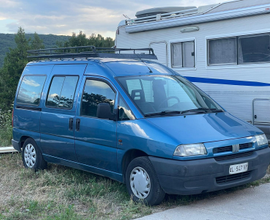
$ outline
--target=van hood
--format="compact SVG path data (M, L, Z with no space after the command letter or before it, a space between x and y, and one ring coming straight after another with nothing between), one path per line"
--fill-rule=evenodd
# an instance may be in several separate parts
M173 138L180 144L203 143L208 142L219 141L231 139L240 138L251 136L263 133L263 132L254 126L237 118L226 112L219 113L199 114L194 115L176 116L169 116L150 118L145 119L159 129L166 133Z

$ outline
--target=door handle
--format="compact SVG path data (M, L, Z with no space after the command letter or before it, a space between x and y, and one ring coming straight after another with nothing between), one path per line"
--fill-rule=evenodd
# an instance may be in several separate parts
M80 119L76 119L76 131L79 131L80 129Z
M69 130L73 130L73 118L69 118Z

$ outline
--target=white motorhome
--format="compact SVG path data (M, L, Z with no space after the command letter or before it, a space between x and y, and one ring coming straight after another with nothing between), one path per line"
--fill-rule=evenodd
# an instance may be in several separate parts
M197 7L177 7L155 8L137 12L136 17L138 18L121 21L117 29L115 43L116 48L141 48L152 47L158 58L159 62L170 67L194 83L208 94L219 103L228 111L234 115L257 126L267 134L268 139L270 139L270 23L270 0L239 0L212 5Z

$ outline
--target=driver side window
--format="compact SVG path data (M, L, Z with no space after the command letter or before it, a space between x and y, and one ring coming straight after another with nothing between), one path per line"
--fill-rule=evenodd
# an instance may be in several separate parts
M106 82L98 80L87 79L85 83L84 92L83 92L81 108L81 115L84 116L97 117L97 108L98 104L103 103L109 103L111 108L111 113L113 113L113 110L115 102L115 93L113 90Z

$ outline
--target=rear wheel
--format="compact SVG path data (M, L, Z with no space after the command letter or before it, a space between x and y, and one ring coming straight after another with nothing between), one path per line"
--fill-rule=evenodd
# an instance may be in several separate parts
M47 167L47 163L43 158L41 153L34 140L30 138L26 139L23 146L22 157L23 163L26 168L28 168L36 170L40 169L44 169Z
M128 191L132 198L136 202L141 201L147 205L157 205L163 201L165 194L161 188L154 169L151 163L147 157L139 157L132 160L128 166L126 172L126 186Z

